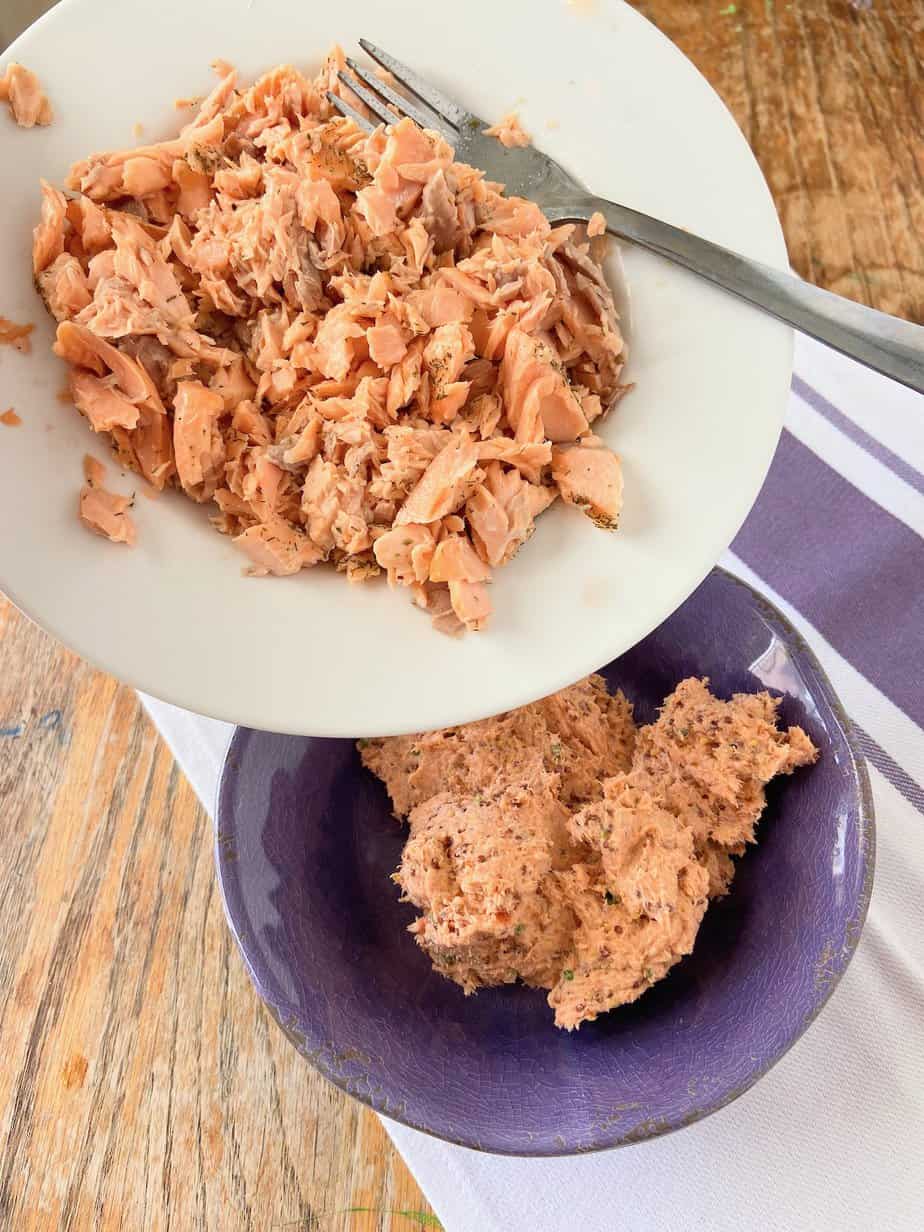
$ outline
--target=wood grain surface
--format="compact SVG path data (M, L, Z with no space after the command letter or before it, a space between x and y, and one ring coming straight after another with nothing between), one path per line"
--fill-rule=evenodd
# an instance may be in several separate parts
M435 1227L435 1217L375 1117L323 1081L290 1049L257 1001L226 929L213 874L210 823L132 693L63 649L0 601L0 1229L142 1229L360 1232ZM644 0L636 5L683 48L727 100L755 150L777 200L794 264L803 275L853 298L919 320L924 319L924 6L920 0L878 0L866 11L843 0L741 0L735 5L707 0ZM35 0L12 0L0 18L0 35L7 39L43 5Z

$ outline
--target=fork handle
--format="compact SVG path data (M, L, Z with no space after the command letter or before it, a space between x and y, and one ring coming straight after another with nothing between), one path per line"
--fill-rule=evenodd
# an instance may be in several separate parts
M598 211L604 215L609 230L619 237L642 246L694 272L818 340L918 392L924 394L924 327L873 309L817 287L792 274L786 273L745 257L674 226L615 203L595 198L586 203L589 212Z

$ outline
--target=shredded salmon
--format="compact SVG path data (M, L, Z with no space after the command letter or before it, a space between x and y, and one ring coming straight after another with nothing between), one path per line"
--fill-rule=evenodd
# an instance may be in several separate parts
M57 325L55 352L71 366L70 396L95 431L107 434L121 466L137 470L157 491L172 485L213 509L212 521L244 553L251 573L285 575L327 561L356 582L383 572L449 633L482 628L490 617L490 572L513 557L559 492L602 524L615 525L619 495L618 460L591 435L591 427L621 398L624 349L611 293L581 234L572 225L553 227L534 203L506 195L475 168L457 162L445 140L405 119L369 134L333 110L325 91L339 91L343 53L336 47L315 81L282 64L245 88L230 65L216 61L218 83L175 138L154 144L90 155L71 169L65 194L45 183L33 251L36 282Z
M495 137L506 148L528 146L531 142L531 137L523 128L517 112L513 111L504 116L500 121L484 130L485 135Z
M606 221L604 216L601 212L597 211L591 215L587 225L587 237L592 238L606 234Z
M33 323L18 324L0 315L0 345L9 345L21 353L28 354L31 350L31 341L30 336L35 327Z
M128 511L133 503L132 498L118 495L107 490L103 485L106 469L98 460L89 455L85 455L83 465L85 481L79 495L79 515L81 520L89 529L113 542L134 545L136 538L136 527Z
M48 126L53 121L53 111L49 100L45 94L36 75L20 64L13 62L7 66L6 72L0 79L0 101L7 101L12 118L22 127L30 128L36 125Z
M13 427L21 425L22 419L12 407L0 414L0 421L3 425Z

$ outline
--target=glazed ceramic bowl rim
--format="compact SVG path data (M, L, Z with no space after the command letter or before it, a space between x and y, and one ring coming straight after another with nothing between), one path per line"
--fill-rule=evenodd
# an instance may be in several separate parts
M759 611L800 659L800 668L807 670L812 696L821 696L831 711L841 731L849 756L848 772L858 787L858 828L862 837L863 882L843 948L843 961L820 991L816 989L814 1004L784 1044L749 1074L747 1080L686 1116L667 1118L640 1134L619 1140L615 1125L612 1141L580 1149L542 1150L483 1148L461 1138L437 1133L408 1117L380 1111L365 1092L353 1090L330 1063L323 1048L308 1056L297 1032L283 1022L248 954L248 950L235 921L235 905L240 906L240 883L236 875L236 863L225 859L218 821L231 788L229 765L237 747L255 733L250 729L237 727L229 743L218 786L215 849L218 882L227 922L255 987L270 1015L301 1056L331 1083L378 1114L434 1138L488 1154L543 1158L595 1153L661 1137L693 1124L731 1104L759 1081L787 1053L815 1021L833 993L854 956L868 912L874 878L876 851L875 812L868 772L847 715L815 653L785 614L751 585L717 565L713 572L744 590Z

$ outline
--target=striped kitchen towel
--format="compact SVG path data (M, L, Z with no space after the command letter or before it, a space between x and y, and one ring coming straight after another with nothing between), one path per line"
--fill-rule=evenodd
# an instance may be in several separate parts
M855 959L823 1014L780 1063L740 1100L676 1135L609 1153L568 1159L536 1160L490 1157L448 1145L387 1121L386 1127L449 1232L751 1232L864 1232L871 1226L894 1232L921 1228L924 1209L924 734L924 406L920 397L800 337L786 428L759 500L722 564L761 590L793 620L822 661L854 725L870 767L878 830L876 878L868 920ZM204 803L211 807L230 727L143 699Z

